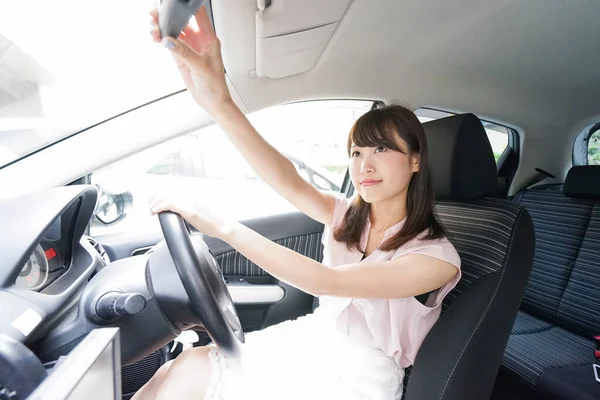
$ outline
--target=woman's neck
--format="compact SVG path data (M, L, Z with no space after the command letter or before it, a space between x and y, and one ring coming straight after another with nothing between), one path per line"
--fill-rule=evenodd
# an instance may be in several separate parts
M406 216L406 195L405 193L398 196L379 202L371 204L369 217L371 222L371 229L378 231L384 231L402 221Z

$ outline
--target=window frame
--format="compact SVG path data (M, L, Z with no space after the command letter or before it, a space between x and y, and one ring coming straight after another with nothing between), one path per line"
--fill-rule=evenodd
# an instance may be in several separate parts
M585 155L586 165L600 165L600 164L590 164L589 156L590 140L594 135L599 134L600 136L600 122L596 124L589 130L587 138L585 144L586 142L585 149Z
M483 119L476 115L477 117L482 123L485 129L486 124L499 127L504 129L507 131L508 139L507 145L496 162L497 170L500 171L512 150L517 157L517 161L519 161L520 147L520 138L517 130L505 124L487 119ZM433 113L443 113L449 116L461 114L461 112L451 111L432 107L424 106L416 109L414 114L417 114L419 110L429 111ZM440 116L439 118L444 118Z
M579 166L590 165L588 162L588 154L589 140L594 133L600 131L600 120L594 123L585 127L576 137L573 143L572 156L572 166Z

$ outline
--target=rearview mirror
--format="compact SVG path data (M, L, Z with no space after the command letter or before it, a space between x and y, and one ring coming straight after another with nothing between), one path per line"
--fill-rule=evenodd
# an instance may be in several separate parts
M108 226L120 221L125 218L131 209L133 200L131 192L128 191L123 193L117 194L109 193L99 188L99 198L94 213L95 218L104 225Z

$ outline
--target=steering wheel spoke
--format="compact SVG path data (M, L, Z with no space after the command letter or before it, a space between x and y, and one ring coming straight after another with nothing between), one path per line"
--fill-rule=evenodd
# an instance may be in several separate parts
M182 217L172 212L160 212L159 218L167 246L173 260L176 269L190 301L193 311L201 321L204 328L216 345L225 353L230 356L237 356L244 342L244 334L240 320L222 274L217 263L203 239L202 235L191 235Z

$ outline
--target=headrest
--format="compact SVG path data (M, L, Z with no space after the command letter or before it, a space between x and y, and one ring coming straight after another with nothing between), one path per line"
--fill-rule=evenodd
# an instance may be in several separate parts
M423 123L427 137L429 160L432 176L434 192L437 200L471 200L499 194L496 164L493 152L484 128L479 119L474 114L462 114Z
M563 186L563 194L572 197L595 198L600 198L600 165L590 165L586 166L576 166L571 168L568 173Z

